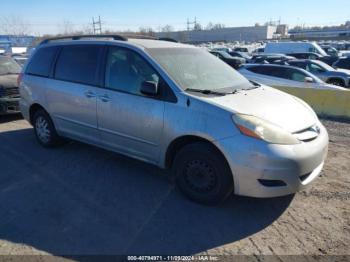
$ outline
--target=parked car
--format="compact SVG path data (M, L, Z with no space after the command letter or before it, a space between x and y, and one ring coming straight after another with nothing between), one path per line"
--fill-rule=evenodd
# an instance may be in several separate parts
M206 51L189 45L155 40L132 39L121 36L74 36L74 40L62 38L49 39L41 43L24 68L19 78L21 95L21 110L23 115L33 126L38 142L45 147L58 146L63 136L118 152L171 170L179 188L190 198L202 203L213 204L223 201L233 192L239 195L258 197L274 197L293 193L307 186L320 174L327 154L328 140L327 131L309 106L299 99L269 87L252 83L229 66Z
M20 96L17 81L18 76L21 70L21 68L11 57L5 56L0 55L0 115L15 113L19 113L19 102Z
M255 49L252 53L255 54L264 53L265 48L263 47Z
M334 68L337 68L350 70L350 57L345 57L343 58L339 58L333 65Z
M337 49L329 45L321 45L321 48L328 54L326 55L332 56L339 57L339 53Z
M233 57L229 54L227 52L219 51L210 51L210 53L217 57L235 69L237 69L247 61L243 58Z
M266 44L264 52L269 53L280 53L284 54L301 53L316 53L323 56L326 56L327 54L317 43L313 42L270 42Z
M248 79L256 82L274 87L286 87L307 88L330 89L339 89L344 90L343 88L328 84L327 84L317 77L310 73L305 70L291 66L284 65L266 64L247 64L240 68L239 72Z
M28 57L24 55L13 55L12 58L21 66L23 66L26 62L28 59Z
M232 52L232 49L228 47L214 47L214 48L210 50L215 51L224 52L228 53Z
M253 55L250 61L250 63L282 63L295 59L294 57L285 55L283 54L256 54L258 55Z
M322 59L323 56L317 53L309 52L304 52L300 53L290 53L286 55L292 56L298 59L307 59L318 60Z
M288 62L291 66L295 66L303 69L313 74L321 79L325 82L331 84L344 87L349 87L350 85L350 70L338 70L321 61L313 60L293 60Z
M237 57L242 58L247 62L250 61L251 58L252 57L247 54L248 53L236 51L233 51L228 53L233 57Z
M342 51L338 53L340 54L339 57L350 57L350 51Z
M252 53L253 49L253 47L251 46L241 46L239 47L235 47L233 51L246 53L248 54Z
M311 52L307 53L295 53L287 54L294 57L298 59L303 59L318 60L322 61L329 65L332 65L336 60L337 62L338 57L326 55L327 56L323 56L319 54L315 53L310 53Z

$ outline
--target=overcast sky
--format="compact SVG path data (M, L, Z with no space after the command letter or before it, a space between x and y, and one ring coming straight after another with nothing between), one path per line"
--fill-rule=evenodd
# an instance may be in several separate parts
M287 23L293 26L303 24L307 26L324 25L338 25L350 19L350 0L260 0L218 0L214 1L204 0L133 0L103 0L97 1L84 0L0 0L0 20L9 17L20 17L28 26L32 34L58 33L63 30L63 22L68 20L76 31L91 25L93 15L97 18L100 14L103 24L103 29L116 30L136 30L140 27L151 27L157 30L167 24L171 25L176 29L186 29L186 19L197 17L198 21L205 27L209 22L222 23L228 26L251 26L257 22L262 24L268 21L281 19L281 23Z

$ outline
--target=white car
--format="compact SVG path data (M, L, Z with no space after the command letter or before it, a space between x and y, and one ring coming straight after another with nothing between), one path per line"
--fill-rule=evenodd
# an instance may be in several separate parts
M274 87L286 87L309 88L326 89L347 90L344 88L340 87L326 83L317 77L303 69L285 65L263 64L248 64L243 66L239 70L239 72L248 79L255 82Z

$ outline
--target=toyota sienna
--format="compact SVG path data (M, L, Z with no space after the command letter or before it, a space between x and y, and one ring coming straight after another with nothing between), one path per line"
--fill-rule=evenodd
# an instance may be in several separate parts
M33 126L38 142L45 147L52 147L60 144L63 138L77 140L123 154L171 170L178 186L190 199L206 204L217 204L232 194L263 198L293 194L313 181L320 173L327 155L328 134L312 109L302 100L267 86L249 81L225 63L205 50L184 44L150 39L131 39L117 35L112 36L79 36L46 40L39 45L19 77L21 98L20 107L23 115Z

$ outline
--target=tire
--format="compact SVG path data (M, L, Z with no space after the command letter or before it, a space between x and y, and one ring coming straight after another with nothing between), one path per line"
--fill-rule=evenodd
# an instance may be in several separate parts
M63 140L57 133L57 132L51 119L47 112L41 109L34 113L33 120L34 131L37 139L38 141L43 147L50 148L57 146L62 144Z
M175 177L178 188L190 199L201 204L212 205L216 205L222 202L232 193L234 186L233 176L229 167L225 159L219 151L213 146L209 144L201 142L190 144L182 148L176 155L172 167L173 174Z
M343 81L339 79L332 79L328 81L328 83L334 85L342 87L345 87L345 85Z

